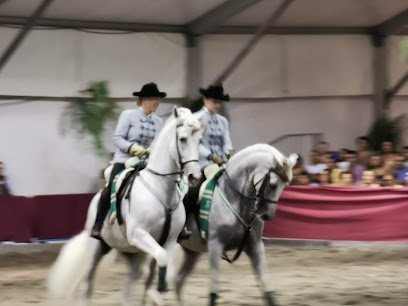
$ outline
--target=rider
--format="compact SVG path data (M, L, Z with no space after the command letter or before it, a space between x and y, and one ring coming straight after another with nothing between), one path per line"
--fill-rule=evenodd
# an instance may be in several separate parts
M224 94L224 90L221 84L211 85L206 89L200 87L200 92L203 96L204 107L196 114L202 114L200 121L203 125L207 126L207 128L200 146L200 163L202 170L212 162L221 165L234 153L234 151L230 137L228 119L219 114L221 107L221 102L230 100L229 94Z
M116 175L120 172L125 169L125 164L126 160L133 156L140 157L147 157L150 152L149 147L161 129L162 123L162 119L154 114L160 103L160 99L166 97L166 92L160 92L156 84L152 82L143 85L141 91L133 92L133 96L139 97L137 104L139 107L136 109L126 110L121 113L114 135L114 141L116 148L113 160L113 167L110 176L108 186L103 189L98 206L97 216L91 234L93 238L100 239L100 233L107 213L110 207L110 196L112 183Z
M202 170L212 163L220 165L224 164L234 153L234 151L230 137L228 119L219 114L221 107L221 102L230 100L229 94L224 94L224 90L222 84L217 84L215 85L211 85L206 89L200 87L200 92L203 96L203 108L194 114L201 115L200 120L203 125L207 127L199 148L200 164ZM200 186L195 187L190 187L188 192L183 201L187 212L195 211L192 203L197 203L199 194ZM184 238L188 238L191 232L187 230Z

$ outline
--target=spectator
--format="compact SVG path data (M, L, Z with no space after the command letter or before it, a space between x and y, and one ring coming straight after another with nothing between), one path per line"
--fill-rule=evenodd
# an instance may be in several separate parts
M408 167L406 166L405 165L405 158L404 154L400 153L401 154L396 154L394 158L394 165L393 163L394 169L394 176L397 181L401 184L405 183L405 179L408 174Z
M339 150L339 157L340 157L337 163L337 166L343 171L348 171L350 163L347 160L347 154L349 153L349 149L343 148Z
M383 141L381 147L381 155L385 165L386 165L394 159L394 146L393 142L389 141Z
M304 161L303 157L299 154L298 153L298 158L296 163L292 170L293 172L293 176L295 176L299 175L303 172L305 171L304 167L303 165Z
M352 186L353 184L354 179L353 178L353 174L351 172L345 171L340 174L340 180L339 185L344 186Z
M367 168L368 163L370 155L369 149L370 143L369 137L361 136L356 139L357 153L357 163Z
M334 159L332 158L327 158L326 161L326 165L330 175L330 182L333 184L337 184L340 180L340 175L342 171L337 165Z
M8 186L7 179L5 175L4 174L4 163L0 161L0 195L11 195L10 190Z
M349 164L349 169L348 171L352 173L354 181L354 183L359 183L361 180L363 172L365 169L365 167L357 163L357 153L354 151L349 151L347 155L347 161L349 161L350 165Z
M384 165L382 158L380 154L375 153L370 156L367 169L373 171L376 177L377 176L382 176L385 174L385 170Z
M384 187L402 187L404 186L398 183L397 183L393 175L391 174L385 174L382 178L381 182L381 186Z
M408 168L408 146L404 146L402 150L402 154L404 155L405 159L405 166L407 166Z
M316 175L328 167L323 163L320 155L318 150L315 149L310 152L310 162L311 164L306 166L305 168L306 170L312 177Z
M362 179L360 186L365 187L380 187L380 185L379 184L375 182L375 176L374 172L370 170L367 170L363 172Z
M307 171L303 171L298 175L296 177L295 176L292 184L294 185L307 186L311 184L311 179Z
M331 183L330 180L330 170L326 169L319 173L318 178L318 184L321 185L329 185Z

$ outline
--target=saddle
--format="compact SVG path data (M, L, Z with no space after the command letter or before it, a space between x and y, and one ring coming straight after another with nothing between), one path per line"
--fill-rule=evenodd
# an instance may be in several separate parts
M139 172L145 168L147 164L144 160L134 159L132 161L126 163L126 169L117 174L112 184L111 195L111 204L109 214L109 223L112 225L117 218L119 225L123 225L123 221L121 211L121 205L123 198L130 200L131 188L136 177L138 176Z

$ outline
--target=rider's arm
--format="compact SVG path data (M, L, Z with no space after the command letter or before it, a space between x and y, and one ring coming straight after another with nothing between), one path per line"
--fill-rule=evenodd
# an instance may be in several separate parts
M114 138L114 142L116 146L117 147L122 151L128 154L131 147L134 143L127 140L128 135L130 127L130 122L131 113L128 111L123 111L120 116L117 125L113 138Z
M229 124L227 120L227 119L223 118L226 120L223 120L224 128L224 146L223 150L225 154L229 153L233 148L232 142L230 136L229 128Z

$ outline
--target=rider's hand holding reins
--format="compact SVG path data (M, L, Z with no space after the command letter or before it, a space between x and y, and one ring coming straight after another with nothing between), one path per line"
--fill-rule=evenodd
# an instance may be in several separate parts
M141 158L140 157L144 155L146 151L146 149L141 146L140 146L137 144L133 144L130 149L129 152L131 155Z
M224 161L222 157L216 154L212 154L210 155L209 155L208 159L218 165L220 165L224 164Z

